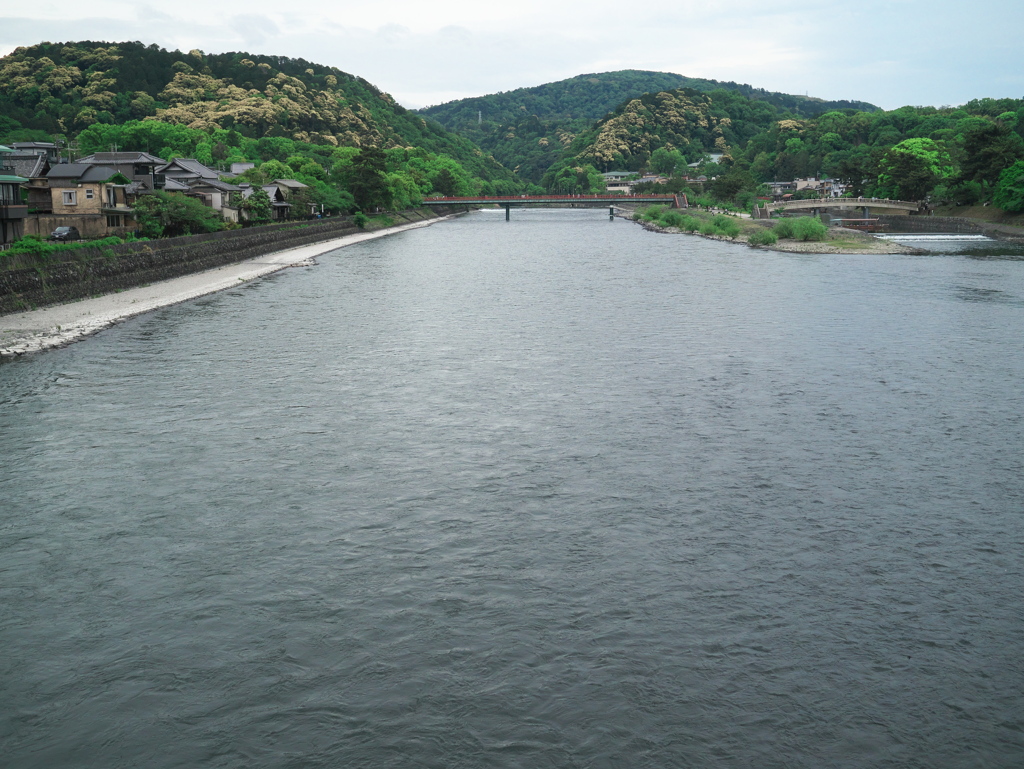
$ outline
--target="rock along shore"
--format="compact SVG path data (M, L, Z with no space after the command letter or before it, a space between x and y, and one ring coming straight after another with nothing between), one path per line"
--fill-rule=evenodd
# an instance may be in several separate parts
M67 345L96 333L130 317L220 291L292 266L312 266L318 255L364 241L426 226L452 217L445 216L368 232L360 232L272 253L208 270L96 297L35 310L0 316L0 357L11 357Z

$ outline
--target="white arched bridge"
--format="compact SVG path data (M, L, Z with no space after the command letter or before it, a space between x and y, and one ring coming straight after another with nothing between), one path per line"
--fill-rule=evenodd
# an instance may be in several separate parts
M796 200L769 203L757 208L755 218L769 218L772 212L790 210L811 210L817 213L832 209L861 209L865 218L872 209L881 209L889 211L904 211L914 215L925 210L924 204L920 202L873 198L859 197L857 198L827 198Z
M548 194L532 195L498 196L442 197L424 199L423 206L497 205L505 208L506 220L510 220L510 208L516 206L532 205L591 206L598 207L609 206L609 213L613 216L615 204L658 204L667 205L672 208L686 208L687 204L686 195L667 194L635 195L616 194L594 195L552 195Z

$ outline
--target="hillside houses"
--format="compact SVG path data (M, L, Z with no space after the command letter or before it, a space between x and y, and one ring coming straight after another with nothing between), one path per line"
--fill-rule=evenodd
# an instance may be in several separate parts
M176 158L169 161L144 152L99 152L70 163L61 160L59 145L42 142L24 142L0 148L0 247L28 234L46 237L59 226L73 226L86 238L97 238L113 235L123 236L136 230L134 206L139 197L159 190L194 198L216 211L227 221L241 223L247 219L242 203L257 189L248 183L233 184L229 179L235 175L209 168L195 159ZM295 209L296 195L307 186L295 180L280 179L262 186L271 199L274 221L313 214L305 205Z

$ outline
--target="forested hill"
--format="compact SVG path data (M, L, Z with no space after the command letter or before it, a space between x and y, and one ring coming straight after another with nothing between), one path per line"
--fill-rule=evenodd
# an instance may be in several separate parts
M831 101L766 91L749 85L686 77L672 73L631 70L587 74L544 85L454 101L420 110L446 127L471 139L506 166L515 169L522 178L536 183L558 161L577 135L624 104L643 95L688 88L701 92L729 92L762 105L764 112L784 112L796 117L810 117L839 109L876 110L876 106L862 102Z
M0 60L0 139L48 139L57 134L72 137L93 126L118 125L154 117L163 123L207 131L227 129L247 138L281 137L315 145L336 146L410 146L453 157L482 179L504 179L510 174L466 139L406 109L362 78L305 60L245 53L206 54L197 50L186 53L138 43L81 42L46 43L20 48Z
M471 132L481 117L483 122L506 124L515 123L524 115L535 115L542 120L582 120L593 121L601 118L629 99L648 93L684 88L705 92L720 90L736 91L752 99L764 101L799 116L813 116L837 109L876 110L874 105L857 101L827 101L815 98L767 91L747 84L687 77L673 73L636 70L623 70L611 72L583 75L543 85L458 100L420 110L450 129Z

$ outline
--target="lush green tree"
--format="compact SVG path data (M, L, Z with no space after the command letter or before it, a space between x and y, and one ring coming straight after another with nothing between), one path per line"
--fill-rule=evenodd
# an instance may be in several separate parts
M963 147L963 157L959 179L963 181L982 182L993 186L997 181L1002 171L1024 157L1024 140L1012 130L1010 121L985 122L964 134Z
M264 224L272 221L272 205L268 193L260 187L256 187L250 195L241 203L241 209L245 212L247 221L252 224Z
M389 207L392 202L391 192L386 175L386 156L379 147L363 147L353 159L351 166L349 188L358 209L365 212Z
M734 202L739 194L743 191L752 191L757 187L757 183L749 171L738 167L733 167L719 175L711 182L710 191L715 197L724 202Z
M292 170L288 165L281 161L275 160L270 160L260 165L259 170L269 183L277 179L286 179L293 178L293 174Z
M686 158L677 150L669 150L666 148L662 147L657 149L652 153L649 165L651 170L663 176L671 176L681 169L685 169L686 165Z
M224 228L224 222L218 213L198 200L181 194L158 191L157 192L140 196L135 205L135 217L142 235L149 238L166 237L217 231Z
M880 161L877 192L889 198L909 200L921 200L941 181L949 178L954 174L953 164L946 149L931 139L914 138L902 141L884 153Z
M993 201L995 205L1007 212L1016 213L1024 211L1024 161L1018 161L1001 173L996 186Z

